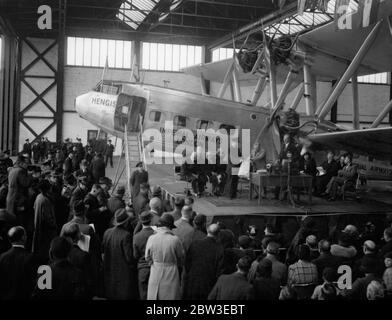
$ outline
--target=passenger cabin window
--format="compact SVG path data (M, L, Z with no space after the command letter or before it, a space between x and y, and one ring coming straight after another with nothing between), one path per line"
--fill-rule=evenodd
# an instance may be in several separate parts
M156 122L160 122L162 117L162 113L159 111L151 111L149 115L150 122L151 121Z
M174 124L175 126L186 127L187 123L187 118L184 116L175 116L174 119Z
M210 121L204 120L198 120L197 123L196 129L202 129L206 130L212 126L212 123Z
M228 135L229 133L230 135L230 130L233 129L233 130L236 129L234 126L225 124L221 124L219 127L219 129L225 129Z

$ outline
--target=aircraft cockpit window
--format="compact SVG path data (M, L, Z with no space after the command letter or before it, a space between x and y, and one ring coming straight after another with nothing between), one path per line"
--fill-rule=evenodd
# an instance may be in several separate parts
M161 122L161 120L163 117L162 112L158 111L152 111L149 113L149 117L150 121L157 122Z
M122 113L126 115L128 115L129 106L122 106Z
M175 116L174 119L174 126L185 127L186 127L187 123L187 117L183 116Z

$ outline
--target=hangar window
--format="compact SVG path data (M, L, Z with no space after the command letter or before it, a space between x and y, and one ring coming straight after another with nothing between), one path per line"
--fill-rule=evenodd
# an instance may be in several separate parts
M160 122L162 118L162 113L159 111L151 111L149 115L150 122L151 121L156 122Z
M132 41L113 40L72 37L67 37L67 65L95 67L104 67L107 59L109 68L120 68L131 69L131 53Z
M376 84L389 84L391 81L388 76L388 73L386 72L384 73L380 73L362 76L360 76L358 77L358 81L359 83Z
M171 71L181 71L179 69L202 63L202 47L200 46L181 45L157 43L153 43L143 42L141 55L142 57L142 68L146 70Z
M212 60L213 62L227 59L231 59L233 56L233 48L217 48L219 49L214 49L212 52ZM236 49L236 52L238 52L238 49Z
M180 116L175 116L174 119L174 126L186 127L187 123L187 117L183 116L178 115Z

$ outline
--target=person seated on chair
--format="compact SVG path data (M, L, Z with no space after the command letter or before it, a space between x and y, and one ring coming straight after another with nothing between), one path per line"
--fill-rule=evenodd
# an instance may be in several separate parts
M330 195L329 201L333 201L336 199L338 188L339 187L343 186L346 182L354 183L355 185L355 181L357 176L357 165L352 164L352 154L348 153L346 154L345 155L345 164L344 168L338 171L338 176L334 177L332 177L329 183L328 182L326 193Z
M202 152L201 147L197 146L196 151L197 152L193 152L190 158L191 163L189 166L189 171L188 175L190 179L192 187L193 192L199 197L201 197L205 189L208 178L206 171L208 169L208 165L202 163Z
M315 195L319 195L325 192L327 185L331 178L337 175L339 169L339 165L335 159L334 158L334 152L332 151L328 151L327 155L327 159L322 163L321 167L323 172L319 174L316 178L315 183Z
M317 169L315 160L314 159L309 152L306 152L300 159L299 167L300 173L303 173L315 177L317 173Z
M216 196L220 196L223 194L227 178L226 171L226 166L225 164L221 164L221 158L218 149L218 152L214 155L215 157L215 164L211 163L209 163L209 173L210 181L212 185L212 194Z

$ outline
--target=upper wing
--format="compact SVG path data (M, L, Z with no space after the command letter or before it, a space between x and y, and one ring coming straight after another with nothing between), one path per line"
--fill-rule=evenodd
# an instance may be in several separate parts
M392 127L385 127L387 128L382 128L359 130L328 133L318 134L306 137L312 142L313 142L312 147L318 148L319 147L328 147L335 150L342 150L349 151L356 154L370 155L378 159L388 160L392 159Z
M312 66L312 71L318 76L319 80L333 80L339 78L355 56L364 41L375 25L364 28L358 28L360 17L359 13L356 12L351 15L352 19L352 29L337 30L333 21L323 26L319 27L300 36L298 40L299 48L310 54L310 59ZM363 75L391 71L392 69L392 36L388 21L389 16L392 14L392 1L385 1L380 3L378 20L384 19L380 30L372 46L364 58L358 71L358 75Z

